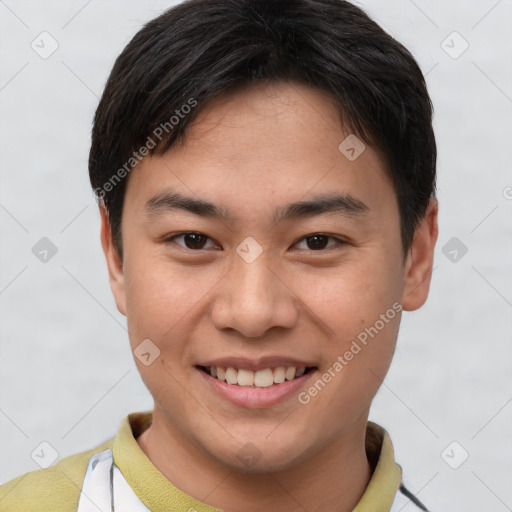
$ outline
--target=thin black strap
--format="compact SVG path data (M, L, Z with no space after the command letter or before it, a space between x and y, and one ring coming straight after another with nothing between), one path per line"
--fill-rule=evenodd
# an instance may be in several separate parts
M408 498L418 507L422 510L426 512L428 512L428 509L421 503L417 497L413 494L401 483L399 488L400 492L406 496Z
M114 475L113 476L114 469L113 454L112 457L112 463L110 469L110 485L111 505L111 512L115 512L114 497L113 483Z

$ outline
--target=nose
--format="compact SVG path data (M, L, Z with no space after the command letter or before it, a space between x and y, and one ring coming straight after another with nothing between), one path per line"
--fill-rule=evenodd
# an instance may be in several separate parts
M232 269L219 285L212 311L212 320L217 329L234 329L244 336L252 338L260 337L273 327L291 328L296 324L298 317L298 301L283 272L276 265L272 265L263 254L250 264L242 258L235 254Z

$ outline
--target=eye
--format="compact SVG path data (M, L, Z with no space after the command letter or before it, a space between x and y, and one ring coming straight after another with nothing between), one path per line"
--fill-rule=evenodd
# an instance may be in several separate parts
M196 232L186 232L177 234L170 237L165 240L167 242L173 242L184 248L192 250L202 250L216 247L216 246L212 239L202 233ZM325 249L328 249L336 245L343 245L347 243L342 240L329 235L318 233L317 233L304 237L295 244L299 250L306 250L321 251ZM181 239L181 243L177 241Z
M302 238L297 244L299 246L305 242L306 247L297 247L301 250L309 250L320 251L324 249L331 248L337 244L342 245L347 243L342 240L332 236L318 233L316 233ZM334 242L329 244L329 239Z
M168 242L175 242L179 245L187 249L197 250L201 250L206 249L212 247L216 247L212 240L204 234L195 232L188 232L174 235L165 240ZM209 239L212 243L211 247L206 245L206 244ZM183 243L176 242L176 240L179 240L182 239Z

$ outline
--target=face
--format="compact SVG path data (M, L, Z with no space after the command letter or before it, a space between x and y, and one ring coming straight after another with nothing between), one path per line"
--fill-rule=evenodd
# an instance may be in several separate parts
M127 316L131 348L136 352L145 339L146 365L134 357L142 377L155 400L155 417L172 435L222 464L251 472L286 469L329 448L356 426L364 427L371 402L392 360L402 309L418 309L427 298L437 228L435 202L418 230L410 256L403 263L397 199L379 152L367 145L359 156L342 144L351 133L341 128L335 106L321 91L295 83L252 85L210 102L189 128L185 142L160 157L146 157L129 175L122 219L123 263L116 257L104 212L102 236L113 290L119 310ZM248 469L243 450L259 462Z

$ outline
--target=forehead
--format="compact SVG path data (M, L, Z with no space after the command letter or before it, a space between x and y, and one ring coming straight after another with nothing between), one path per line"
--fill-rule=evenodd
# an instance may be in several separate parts
M133 171L128 182L125 200L142 209L146 202L165 188L223 205L227 210L246 207L245 213L253 215L267 211L270 205L277 207L279 202L306 199L311 195L339 192L347 193L375 206L388 202L395 203L395 196L380 153L357 138L341 125L337 106L330 96L312 87L298 83L250 84L225 94L208 103L189 126L184 140L160 157L146 157Z

